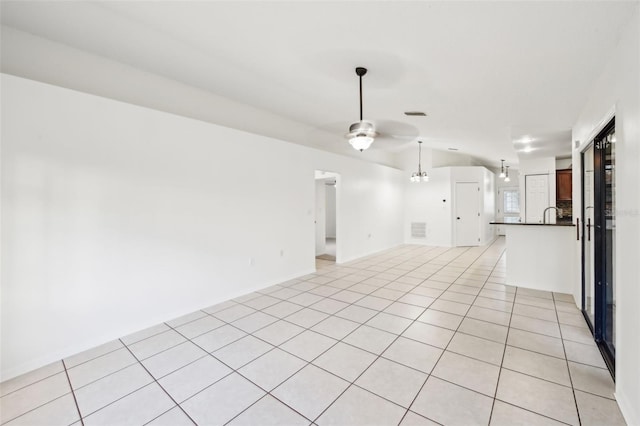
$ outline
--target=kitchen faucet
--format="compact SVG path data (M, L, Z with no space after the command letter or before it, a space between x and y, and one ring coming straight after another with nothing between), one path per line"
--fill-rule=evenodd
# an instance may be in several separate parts
M543 213L543 224L546 224L546 215L547 211L551 209L555 209L557 212L557 216L561 218L562 218L562 209L552 206L550 206L545 209Z

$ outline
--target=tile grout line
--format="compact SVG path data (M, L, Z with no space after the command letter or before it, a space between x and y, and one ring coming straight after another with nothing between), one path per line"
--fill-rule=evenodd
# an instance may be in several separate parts
M314 367L322 369L322 370L327 372L327 373L339 378L339 379L344 380L345 380L345 379L329 371L325 370L325 369L314 364L313 365L313 361L314 361L330 350L334 347L339 343L341 342L350 346L354 346L349 344L343 341L343 340L358 329L364 325L366 324L364 323L359 323L361 324L341 339L339 340L336 339L336 343L335 343L325 350L319 354L305 365L305 367L303 367L300 369L304 368L310 364L312 364ZM334 400L329 406L331 406L335 400L336 400L351 386L347 386L347 388L335 399ZM412 269L407 271L405 274L400 276L400 277L405 275L411 271L412 271L420 267L421 266L416 266L416 267ZM347 304L350 305L354 305L354 303L358 301L367 296L368 295L362 295L364 296L354 302ZM297 373L298 372L296 372L283 381L279 386L286 381L291 377ZM364 280L361 281L356 283L355 281L351 286L347 287L348 288L352 287L352 286L364 281ZM320 284L319 286L323 285L327 285L331 282L336 280L332 280L324 284ZM311 328L306 328L307 331L311 331L314 332L316 331L309 329ZM376 395L376 394L368 390L364 389L364 390L373 394ZM327 318L330 316L335 316L329 313ZM418 286L420 284L416 284L414 287L414 288ZM446 250L442 253L445 253L450 250ZM346 306L342 309L345 309L349 306ZM322 412L326 411L329 407L328 407ZM439 268L437 269L442 269L442 268L444 265ZM346 380L348 382L351 384L353 384L353 383ZM382 311L378 310L378 314L379 313ZM325 320L322 320L317 323L319 323ZM274 397L280 401L277 397L274 396ZM391 345L393 342L387 346L387 347ZM372 362L369 366L374 362L376 361L372 361ZM328 336L329 337L333 339L335 338ZM397 336L395 340L394 338L394 341L397 340ZM439 257L437 256L433 257L435 258ZM381 288L385 286L382 286L378 288ZM313 308L309 308L307 305L307 308L311 309ZM365 278L365 281L367 279L369 278ZM357 348L361 350L363 349L359 348ZM392 282L394 281L390 281L388 282ZM329 297L325 297L325 299L327 298ZM325 313L323 312L323 314L327 314ZM406 327L408 328L410 325ZM356 379L354 381L358 379L356 377ZM394 402L390 401L388 402L392 402L393 403ZM286 403L284 404L288 406ZM335 312L338 313L339 311ZM320 417L322 414L321 412ZM318 324L313 325L314 326ZM285 352L287 352L286 349ZM292 354L292 355L296 356L293 354ZM285 403L282 401L281 401L281 402ZM370 278L373 276L369 277ZM341 289L344 290L346 289ZM336 317L339 318L341 317ZM285 349L280 349L283 350Z
M271 391L265 389L240 372L239 370L244 367L248 365L257 359L262 357L276 349L280 348L269 343L261 339L261 340L270 345L273 346L270 350L251 360L237 368L237 369L226 363L215 356L214 356L212 352L209 352L196 343L188 339L190 342L202 350L206 352L206 356L210 356L231 370L231 372L218 379L206 386L202 389L191 395L182 402L183 403L201 393L212 386L213 386L225 378L235 373L251 383L253 385L265 392L263 396L238 413L231 419L227 423L231 421L254 405L263 398L267 395L269 395L276 399L285 405L292 410L299 414L306 419L309 419L294 408L285 403L279 399L275 396L271 394ZM289 355L295 356L303 361L307 363L299 369L294 372L289 376L282 381L278 386L283 383L311 363L293 354ZM259 338L247 333L247 336L244 336L217 349L216 351L232 344L248 336L251 336L259 339ZM239 330L241 330L229 323L228 323L226 324ZM187 366L185 365L174 371L177 371L185 367ZM181 407L181 403L176 405L180 406L180 407L183 412L185 410ZM284 342L292 339L297 336L294 336ZM179 331L174 329L178 333L182 335ZM192 362L186 365L189 365L194 362ZM187 337L183 335L185 338ZM196 422L193 423L197 424Z
M75 403L75 398L73 394L71 389L70 391L62 395L56 397L39 405L28 410L14 417L7 419L0 424L5 425L11 423L9 422L14 422L24 416L30 414L28 413L34 412L45 406L61 399L71 394L74 399ZM53 375L46 378L50 378L56 375L63 374L63 370ZM33 383L34 384L39 382L43 380L40 380ZM22 389L32 385L28 385L20 389ZM77 409L77 403L76 406Z
M400 334L398 334L390 344L386 346L384 350L379 354L377 354L377 357L353 380L347 388L343 391L313 420L316 422L348 389L352 386L357 386L377 396L382 397L371 391L358 386L355 382L366 373L369 369L375 363L381 358L383 353L401 337L403 333L407 331L418 319L413 319L410 324L408 324ZM411 404L406 408L396 403L395 404L401 407L406 410L404 415L400 418L400 423L404 417L411 406ZM456 259L468 251L467 249L453 259ZM438 270L440 270L449 264L446 264L441 266ZM418 317L428 309L428 307L424 307L422 313ZM420 266L419 266L410 271L417 270ZM414 289L419 286L419 284L413 287ZM429 376L428 373L425 381L425 383ZM388 399L383 397L383 399L388 400ZM443 253L445 253L450 250L448 250ZM437 298L433 301L437 300ZM347 335L345 338L349 336Z
M325 409L321 411L319 415L312 421L315 422L345 393L351 386L355 386L363 390L386 400L394 404L399 406L404 409L406 408L399 404L384 397L368 389L363 388L355 383L373 364L381 358L383 353L392 345L396 342L405 331L414 324L416 320L414 318L404 329L401 333L397 334L393 341L388 344L380 354L373 354L377 356L354 380L350 382L347 380L349 384ZM337 342L328 349L319 355L310 362L311 363L317 359L321 356L339 343L343 343L357 348L361 350L363 349L343 341L348 337L366 323L363 323L355 329ZM409 272L414 271L421 267L417 265L414 269L408 270L405 274L398 277L406 276ZM321 367L317 367L333 375L335 374ZM439 266L438 270L443 269L447 264ZM454 258L455 259L464 254L467 250L464 251L464 252ZM421 284L417 284L413 286L413 290L420 285ZM446 253L454 248L448 249L450 250L445 250L442 254ZM428 309L428 307L424 307L422 313ZM403 365L405 364L397 363L403 366L410 368L410 367ZM387 330L381 330L387 333L389 333ZM336 376L343 380L345 379L336 375ZM378 313L379 313L384 311L379 310ZM424 282L428 278L420 282ZM347 306L342 309L345 309L349 306ZM406 291L405 294L410 292ZM371 352L364 350L367 352L371 353ZM427 373L427 379L429 376ZM357 282L353 285L358 284ZM342 310L335 312L337 313ZM429 275L430 277L433 273ZM389 282L394 282L393 280ZM358 301L362 299L361 297ZM390 334L395 334L394 332ZM396 362L391 360L390 360L392 362ZM379 288L386 287L384 286ZM393 303L395 303L396 299ZM438 256L434 257L437 258Z
M130 354L135 358L138 363L146 372L153 380L174 403L193 423L194 425L198 425L185 410L181 406L165 389L144 365L136 356L130 349L129 347L125 345ZM136 390L136 391L145 387L149 385L148 384ZM120 340L123 345L124 345L124 341ZM173 406L170 410L174 408ZM159 414L163 415L164 413Z
M570 367L569 366L569 360L567 359L567 355L564 341L563 337L562 328L558 325L559 332L561 337L562 345L565 356L565 361L567 369L567 372L571 386L572 396L573 394L574 403L576 411L576 414L578 418L578 424L580 425L582 424L582 420L580 415L580 411L578 406L575 389L573 384L573 380ZM552 292L552 296L554 303L555 308L555 297ZM556 308L556 317L559 319Z
M74 402L77 412L78 413L81 425L84 426L83 416L82 416L78 403L73 386L72 386L68 372L65 361L61 360L64 369L65 375L69 384L69 385Z
M8 396L14 393L22 390L30 386L35 385L46 380L51 378L63 372L65 368L61 369L61 370L42 378L29 383L25 385L15 389L1 396L0 395L0 399ZM37 371L38 369L28 372L23 374L29 374L34 371ZM5 382L1 382L4 383L9 382L15 378L11 378L13 379L9 379ZM62 362L62 360L58 361ZM21 376L16 376L19 377Z
M427 382L430 377L435 377L440 380L444 380L436 376L432 375L434 369L435 369L445 353L448 346L455 335L457 333L460 326L466 317L466 312L465 314L460 322L456 328L456 330L452 330L453 333L446 346L442 350L440 355L433 365L433 367L425 379L425 380L412 400L411 403L404 414L399 423L400 425L404 419L411 409L411 408L424 388ZM494 244L491 244L479 255L476 258L461 274L461 276L465 272L488 250ZM473 301L467 310L468 311L473 305ZM478 296L477 294L474 299L474 303ZM429 418L424 416L422 417L428 418L429 420L433 420ZM474 392L479 393L478 391L472 390ZM454 284L452 283L448 288ZM452 383L447 380L444 381ZM479 290L478 294L481 292ZM453 384L459 386L459 385ZM436 299L437 300L440 298Z
M377 359L381 358L388 359L383 357L382 358L382 354L376 354L369 351L365 349L360 348L344 341L344 339L361 327L361 326L366 325L366 322L363 323L360 323L360 326L357 327L352 331L345 336L340 340L338 340L330 336L326 336L330 338L337 340L334 344L322 352L320 353L314 358L310 361L308 361L304 360L308 363L306 365L281 382L278 386L285 382L291 377L301 370L303 368L304 368L310 364L317 368L318 368L342 380L346 381L350 384L330 405L330 406L351 386L355 386L367 392L377 396L388 401L393 404L398 406L404 409L406 407L403 407L395 402L388 399L368 389L366 389L356 384L355 382ZM345 380L345 378L341 377L334 373L325 369L324 368L313 363L316 359L320 358L323 354L327 352L337 345L338 343L342 343L355 348L366 352L376 356L377 358L369 364L369 366L355 379L351 382L348 381L350 380ZM351 303L348 303L349 306L345 306L342 310L337 311L333 314L328 314L327 313L328 317L333 316L337 313L344 309L346 309L350 306L359 306L357 305L353 305L358 301L362 299L363 298L361 298ZM425 374L423 371L417 370L414 368L404 364L389 359L389 361L396 363L405 367L408 368L418 371L421 373ZM406 275L410 272L415 270L428 262L426 262L421 265L417 266L413 269L409 270L405 274L398 277L396 279ZM385 349L389 347L400 337L402 337L400 335L396 335L396 337ZM413 319L415 320L411 320L411 322L403 331L410 327L417 320ZM427 279L423 279L419 283L414 285L413 289L419 286L421 286L419 285ZM464 251L464 252L452 259L449 263L453 261L466 252L467 250ZM437 266L441 266L437 269L440 270L447 266L449 264L445 264L443 265L439 265ZM317 332L309 328L305 328L306 331ZM331 281L324 284L320 284L317 286L329 285ZM448 249L440 254L444 254L452 249ZM427 309L429 307L420 307L424 309L423 310L423 311ZM278 348L288 353L290 353L284 349L280 348ZM388 331L384 330L380 330L386 333L389 333ZM324 411L330 407L328 407L318 416L321 416ZM378 314L384 311L378 310ZM244 365L247 365L254 361L251 361ZM259 357L255 359L257 359L267 354L264 354ZM351 287L351 286L344 289L340 290L345 290ZM411 290L404 292L405 294L410 292L409 291ZM307 308L314 310L308 306L305 308ZM272 395L272 396L280 401L278 398ZM326 297L325 298L325 299L330 298L330 296ZM409 318L401 317L400 318L408 319ZM257 336L253 336L255 337L259 339L261 339ZM357 284L359 283L354 283L352 286ZM327 314L324 312L320 311L318 311L324 313L322 314ZM282 401L285 405L290 406L285 403ZM317 323L319 323L325 320L322 320ZM311 327L313 327L318 324L315 324ZM436 272L429 274L432 275ZM296 356L295 354L291 354L291 355ZM439 256L437 256L433 258L437 258ZM384 286L380 287L378 288L383 288ZM368 295L364 295L365 298ZM262 309L266 309L268 307L266 307ZM238 372L238 374L243 374L239 372ZM313 290L314 289L310 289L309 291ZM390 333L391 334L397 334L395 333ZM396 301L391 301L392 303ZM390 314L391 315L395 316L396 315ZM291 338L292 340L295 336ZM390 283L392 282L394 281L390 281ZM335 300L337 299L333 299L331 300ZM340 318L342 317L338 317L336 318ZM319 334L323 335L322 333ZM245 410L242 411L246 411L246 408ZM240 415L241 413L237 414ZM390 299L385 299L388 300ZM409 339L412 340L414 339ZM423 342L418 342L421 343ZM247 409L249 408L248 406Z
M341 288L333 287L329 284L335 281L340 280L345 277L351 275L358 275L358 269L350 274L341 276L343 277L338 277L332 276L333 279L323 284L319 284L306 280L304 280L296 284L292 284L287 287L282 287L282 289L291 288L296 285L308 282L315 285L315 287L307 290L302 291L298 294L306 293L313 294L320 297L320 299L310 305L304 306L306 305L299 305L294 302L291 302L287 299L282 299L278 297L269 296L269 293L262 293L259 291L255 292L259 294L256 297L242 302L232 301L236 305L240 305L247 306L254 311L242 317L237 318L233 320L234 322L246 317L256 312L261 312L266 309L270 307L280 303L285 302L294 303L301 308L296 312L306 309L312 310L317 312L321 312L322 314L328 316L322 320L317 323L312 325L309 327L301 327L304 330L301 332L308 331L316 332L315 330L311 330L311 328L331 317L339 318L350 322L359 323L357 327L345 336L340 339L336 339L336 343L335 343L323 352L310 361L302 360L306 363L305 366L314 362L318 358L335 346L338 343L342 343L350 346L355 347L366 352L371 353L368 350L360 348L344 341L349 335L359 329L364 325L384 332L389 333L387 330L379 329L377 327L367 324L370 320L381 313L385 313L389 315L396 316L396 317L410 320L409 325L399 334L395 332L391 334L396 334L396 336L390 344L386 346L387 349L397 341L401 337L405 337L401 335L409 327L417 322L421 322L417 320L420 316L413 318L409 318L397 315L393 313L384 312L388 307L395 303L402 303L407 304L411 306L417 307L421 309L422 315L427 309L431 309L432 304L437 300L448 300L446 299L440 299L442 295L449 291L453 292L457 294L467 294L472 295L468 293L460 293L455 290L450 288L454 285L465 286L471 288L478 288L477 286L467 285L467 283L457 283L456 281L461 278L463 278L463 276L469 269L474 267L473 265L476 261L482 257L489 248L486 249L475 258L474 262L468 265L463 271L458 274L456 278L451 281L447 283L442 282L448 286L443 289L437 288L431 288L440 292L440 294L438 297L434 298L428 296L424 296L419 294L417 296L428 297L433 300L428 306L415 305L412 303L408 303L404 301L398 301L403 297L410 294L416 294L418 293L410 293L418 287L422 287L422 283L430 279L440 271L448 267L453 266L450 264L457 262L461 256L467 255L470 249L466 249L455 257L450 259L447 263L443 264L438 264L436 263L430 264L434 267L439 267L435 270L430 269L429 271L425 271L427 277L415 284L411 284L400 280L402 277L419 278L414 275L409 275L426 265L430 262L437 259L441 256L445 255L450 252L456 249L454 248L439 252L436 256L430 257L429 260L426 260L419 264L412 260L413 259L423 255L418 254L411 258L407 258L405 254L401 254L393 258L395 259L400 258L405 259L399 263L391 265L387 268L380 271L374 271L377 273L370 276L368 272L373 272L367 268L369 266L365 266L361 269L359 271L369 271L364 274L369 276L363 278L359 281L351 282L349 286ZM332 296L343 291L354 291L349 289L359 284L366 285L370 286L376 289L369 293L362 293L359 291L355 292L362 296L350 303L346 303L344 307L339 310L332 313L323 312L313 308L311 306L323 300L333 300L337 301L341 303L345 303L345 302L338 299L334 299L330 296ZM366 306L356 305L356 303L369 296L378 297L371 294L381 289L387 288L389 286L395 283L406 285L410 289L400 290L396 288L390 288L389 290L397 291L403 295L395 299L382 298L390 303L388 305L382 309L378 309L372 308ZM352 319L340 317L336 315L340 312L347 309L352 306L359 307L363 309L371 310L376 312L372 317L363 322L359 322L362 320L355 321L351 320ZM270 325L279 321L284 321L288 323L294 324L298 327L300 327L299 325L286 320L286 318L295 314L295 311L283 317L272 315L275 319L273 323L268 324L255 330L252 330L252 332L248 333L246 331L239 328L233 324L223 320L221 321L223 325L210 330L204 332L197 336L192 337L195 338L200 336L216 329L225 325L229 325L234 328L241 330L243 333L247 334L241 338L243 338L250 335L255 338L264 341L264 340L253 334L260 330L269 326ZM154 337L168 331L172 330L178 333L187 340L183 341L185 342L181 342L176 345L153 354L150 358L164 352L176 347L184 343L189 342L197 346L201 349L202 348L192 341L192 338L188 338L180 333L173 327L165 323L165 325L169 327L167 330L161 331L158 333L144 338L131 343L132 345L143 341L152 337ZM258 298L262 296L268 296L272 298L278 300L271 305L266 306L260 309L257 309L251 306L246 304L246 303ZM474 306L475 301L480 297L480 293L485 287L487 283L491 282L491 274L496 270L498 259L488 276L484 280L484 284L479 289L478 294L474 294L474 301L470 304L468 309ZM393 270L397 272L388 272L389 275L382 279L382 280L386 282L384 285L378 285L370 284L363 282L370 279L375 278L379 275L387 273L386 271L391 271ZM334 288L338 291L328 296L324 296L323 294L318 294L312 293L312 291L323 286L326 286ZM234 306L231 306L216 312L211 313L201 310L199 311L203 312L203 316L190 321L188 321L177 326L180 327L201 319L206 318L206 316L211 316L218 319L215 315L215 313L220 312L226 309L232 308ZM259 358L266 355L267 353L272 352L274 348L279 348L280 345L284 344L284 342L279 344L278 346L276 346L267 341L265 342L273 346L270 350L256 358L248 362L244 365L236 369L231 368L232 371L237 372L240 376L244 377L238 370L249 364ZM79 365L89 362L118 350L122 348L119 348L100 355L91 359L78 364ZM347 389L352 385L364 390L374 395L376 395L388 401L386 398L376 394L376 393L358 386L355 382L350 382L350 386L347 387ZM454 335L459 332L464 334L468 334L459 330L459 325L457 330L452 330L432 324L428 324L430 325L441 328L449 330L454 332ZM188 365L198 360L203 358L210 354L213 358L218 359L211 353L203 349L206 354L186 365ZM381 354L383 353L377 354L373 353L378 357L369 365L369 367L380 358L388 359ZM315 367L319 368L328 373L340 378L340 379L344 380L342 377L338 376L334 373L333 373L313 364ZM319 274L319 276L325 276L329 277L328 273L329 274L335 271L339 271L337 269ZM399 265L412 266L414 269L406 269L398 268ZM397 361L391 360L389 361L394 362L409 368L414 369L414 368ZM281 384L288 380L293 375L297 374L298 370L290 376L283 380ZM515 297L512 305L512 309L510 313L512 318L513 314L513 308L515 305ZM478 336L474 336L474 337L482 339L493 342L495 342L490 339L486 339L482 337ZM496 324L489 321L482 320L478 319L478 321L487 322L485 323ZM505 312L498 309L486 308L484 309L489 309L494 310L500 312ZM546 309L546 308L535 306L537 305L527 305L542 309ZM463 354L462 354L459 355L469 358L476 359ZM237 341L236 339L234 342L231 342L224 346L223 347L230 345ZM294 335L286 341L293 339L298 335ZM187 366L185 365L172 372L174 372ZM421 250L416 249L415 250L411 250L411 252L417 252ZM137 360L137 357L134 356L138 363L142 364L140 360ZM399 271L405 272L401 275L398 275ZM296 410L286 404L285 405L297 412ZM131 351L127 345L123 345L128 349L131 353ZM474 278L470 281L480 281ZM467 315L465 314L462 319L467 318ZM395 275L395 278L389 278L389 276L392 276ZM497 283L500 285L505 285L507 284L501 283ZM394 404L399 405L393 401L389 401ZM427 378L431 375L427 372ZM456 303L461 303L456 301L450 301ZM437 249L431 249L430 252L431 252ZM222 347L215 349L217 350L222 349ZM555 298L553 295L554 299L554 307L555 305ZM556 308L556 315L558 315L558 312ZM547 300L549 299L543 298L539 298L542 299ZM510 332L510 323L508 328ZM427 344L426 343L418 341L423 344ZM296 357L298 357L294 354L290 354ZM67 373L67 378L69 381L69 377ZM155 376L151 375L154 379L155 381ZM448 313L446 310L442 312ZM443 349L443 353L447 349ZM270 395L270 392L266 392L266 393ZM405 338L412 340L414 340L406 337ZM447 343L447 348L450 343L450 340L448 345ZM477 393L477 391L470 390L472 391ZM452 265L456 268L458 266ZM504 292L507 294L512 294L510 293ZM333 337L329 336L330 338L334 339ZM505 351L506 349L506 342L505 344ZM504 358L504 351L503 353L503 360ZM566 351L565 353L565 360L566 358ZM65 366L65 373L66 371L66 364ZM459 385L453 383L457 386L461 386ZM499 299L492 299L495 300L501 300ZM258 388L262 389L259 385ZM404 414L406 415L409 410ZM349 269L355 269L354 267ZM559 321L555 324L559 324ZM530 296L533 297L538 297L536 296ZM357 380L360 376L355 379ZM28 384L24 387L29 386ZM179 406L180 404L175 403ZM174 408L172 407L169 411ZM347 279L343 281L348 281ZM560 339L563 340L564 345L564 339ZM433 346L432 344L428 346ZM144 366L142 367L146 370ZM146 371L150 374L148 370ZM420 370L416 370L419 371L424 372ZM363 371L361 375L365 372ZM534 375L530 377L535 377ZM550 383L555 383L554 381ZM338 398L341 396L339 394ZM120 340L123 344L122 340ZM288 353L290 352L284 351ZM130 366L124 367L126 368ZM301 369L305 367L303 366ZM107 377L108 375L103 377ZM252 383L249 379L247 379ZM258 399L261 400L262 398ZM76 405L77 407L77 400ZM517 286L516 289L517 292ZM75 400L75 394L74 397Z
M327 373L337 377L342 380L344 380L345 379L341 377L314 364L313 365L313 361L314 361L330 350L334 347L339 343L341 342L350 346L354 346L344 342L344 339L361 327L363 324L364 326L366 322L362 323L348 334L345 336L340 340L336 341L336 343L319 354L306 365L311 364L315 367L322 369L322 370L327 372ZM361 387L354 383L363 373L364 375L364 371L352 382L346 381L350 383L350 384L336 399L318 416L320 416L348 389L351 385L356 386L365 391L382 398L396 405L398 404L385 398L367 389L365 389ZM421 266L425 264L423 263L422 265L418 266L416 266L412 269L407 271L405 274L398 277L396 279L406 275L412 271L416 270L417 269ZM339 290L345 290L352 287L353 286L364 281L369 278L365 278L365 279L359 282L355 282L347 288L341 289ZM348 305L352 306L358 301L367 296L368 295L364 295L361 298L353 302L348 304ZM327 285L336 280L332 280L324 284L320 284L317 286ZM341 310L337 311L333 314L328 314L327 318L331 316L335 316L335 313L341 312L342 308ZM419 286L422 281L423 283L426 279L421 281L417 284L412 287L415 288ZM441 267L437 269L440 270L449 264L445 264L443 265L438 265ZM414 319L405 329L411 326L415 321ZM463 252L455 258L449 262L449 263L454 260L461 255L465 253ZM376 360L381 357L381 353L380 355L376 354L373 354L377 356ZM366 371L375 361L375 360L364 370ZM400 337L398 334L394 340L394 342ZM451 250L445 250L445 251L440 254L443 254ZM383 286L377 287L379 288L377 289L387 287L385 286L387 285ZM310 330L309 328L305 329L309 331L315 332L314 330ZM290 375L289 378L285 379L281 384L283 383L291 377ZM388 347L387 348L393 344L393 342L386 346ZM342 309L346 309L350 306L346 306ZM423 311L427 309L426 307L423 307ZM313 308L309 308L310 305L306 307L313 310ZM428 275L430 276L434 274L435 272ZM378 313L383 312L380 310L378 310ZM329 297L325 297L324 299L331 298ZM390 302L394 303L397 299L393 301ZM390 281L388 282L390 283L394 281L394 280ZM433 259L438 257L439 256L435 256ZM406 291L405 294L406 294L410 291ZM412 368L408 366L404 367L410 368ZM399 364L403 366L405 365L403 364ZM313 290L311 289L306 292ZM323 320L318 323L325 321ZM330 336L329 336L327 337L334 338ZM357 348L361 350L363 349L359 348ZM336 299L331 299L334 300L338 300ZM384 272L380 272L378 273L382 273ZM325 314L327 313L322 312ZM316 323L314 326L317 325ZM369 277L370 278L374 276ZM467 251L466 249L465 252ZM354 305L357 306L359 305ZM267 308L262 308L265 309ZM339 318L341 317L336 317ZM238 414L239 415L242 413Z
M402 418L401 417L400 423L404 419L410 410L411 407L415 401L422 390L427 381L429 377L431 377L433 369L437 364L440 360L445 352L451 340L450 338L449 342L445 348L437 348L443 350L438 358L438 359L434 364L434 366L428 374L425 380L413 399ZM473 262L469 264L469 266L464 269L458 276L458 278L452 282L450 284L447 288L443 290L441 295L437 298L435 299L433 303L437 300L439 300L442 294L449 290L451 286L455 284L456 280L463 275L468 269L472 267L475 262L476 261L490 249L491 245L490 245L477 256ZM449 262L449 263L443 266L444 267L449 266L451 262L454 262L457 258L457 257L453 259ZM452 339L453 337L457 331L457 329L455 330L451 330L454 334L452 335ZM468 253L469 250L464 251L466 252L461 253L461 255ZM414 324L417 319L412 323L409 327ZM474 297L474 301L479 296ZM469 309L472 305L472 303L469 307ZM461 284L459 285L463 285L465 284ZM443 299L441 300L445 300L447 299ZM421 342L419 343L423 343L425 342ZM479 294L480 290L478 293ZM428 306L427 309L429 308Z
M465 313L465 314L459 324L444 350L440 357L441 359L455 336L455 334L459 332L460 327L466 318L473 318L467 316L469 311L473 307L475 302L479 296L480 292L475 297L473 301ZM444 380L456 386L463 387L461 388L467 389L484 396L488 396L476 390L470 389L457 383L453 383L448 380L443 379L437 376L433 376L440 380ZM495 270L496 265L500 262L500 260L504 254L506 248L502 248L500 256L498 256L491 270L491 271ZM492 399L492 408L495 401L495 392L497 392L498 381L496 381L496 391L494 391L494 396ZM488 281L486 279L482 287L483 289ZM434 370L437 366L437 362L434 366ZM506 349L506 339L504 344ZM515 301L515 295L514 298ZM432 374L429 375L432 376Z
M391 401L390 401L384 397L373 392L371 390L365 389L358 385L354 383L352 383L353 385L358 387L366 391L382 398L397 405L398 404ZM443 269L444 268L450 264L450 263L455 261L458 257L462 256L466 252L463 252L455 258L451 259L448 264L440 265L438 266L440 266L439 270ZM442 379L439 379L446 381L455 385L466 389L475 393L480 393L478 394L487 396L486 395L482 393L476 391L472 389L467 388L458 384L450 382L446 380ZM343 338L343 339L338 341L361 350L363 350L369 353L371 353L370 351L352 345L348 343L343 341L348 335ZM335 346L338 343L336 343L320 354L310 362L308 363L311 363ZM345 379L325 369L314 364L313 365L339 378L344 380ZM487 361L477 359L463 354L458 354L466 358L476 359L477 360L482 362L486 362ZM412 270L407 270L406 274L399 277L397 278L399 278L406 275L411 272L420 267L421 266L417 266ZM459 274L459 277L463 275L466 270L467 270L473 266L473 264L470 264L465 270ZM443 293L449 290L447 289L456 282L455 281L447 284L450 286L443 290L442 289L442 293ZM495 263L491 273L489 275L492 273L496 266L502 256L499 256ZM326 285L331 285L329 284L333 281L330 281L324 284L318 284L318 287ZM326 312L318 311L331 316L335 316L336 312L337 313L341 311L337 311L333 314L327 314ZM378 355L379 354L372 353L373 354L378 356L378 358L382 358L386 359L388 358L383 357L382 354ZM411 369L415 369L414 368L404 364L400 363L399 364ZM484 283L482 287L479 288L484 288L484 287L488 281L489 283L488 279L489 278L485 279L485 284ZM476 260L481 257L484 253L484 250L483 253L479 254L476 258ZM479 320L477 320L492 324L496 324L489 321ZM399 335L392 343L387 346L387 348L393 344L397 339L397 338L401 336ZM414 284L413 289L414 289L419 286L420 286L420 283L415 285ZM412 321L412 322L407 328L417 321L417 319L413 320ZM349 305L353 305L358 301L354 301L354 302L347 304ZM478 298L476 297L481 297L478 292L478 294L475 298L474 301ZM316 310L310 307L311 305L305 307L313 310ZM410 292L412 290L410 290L403 292L406 294ZM547 381L551 383L558 384L544 379L540 379ZM315 331L308 328L305 329L311 331L315 332ZM422 282L427 281L428 277L427 278L421 281ZM351 287L346 287L348 288L340 289L342 290L346 290ZM355 329L351 332L355 332L360 326ZM399 363L396 361L392 360L388 360L391 361L395 363ZM406 337L405 338L415 341L416 340ZM537 378L537 377L526 374L527 375L531 377ZM330 296L326 296L324 299L330 298ZM483 339L483 337L473 336L475 337ZM434 272L430 275L436 274L438 272ZM474 302L468 306L472 307ZM366 325L366 321L365 323L361 323L361 325ZM307 292L312 290L314 289L312 289L304 291ZM489 341L494 342L489 339L484 339ZM417 341L417 342L425 344L426 343L422 342ZM541 415L542 414L538 413L532 412L539 415ZM424 310L425 310L429 308L429 307L424 308L423 306ZM491 247L489 246L485 251L489 249ZM424 372L420 370L416 370L422 372L420 373L424 373ZM378 313L383 312L385 311L378 311ZM383 288L386 286L381 286L383 287L379 287L379 288ZM434 300L434 302L439 298L439 297ZM347 306L342 309L345 309L349 306ZM499 312L504 312L502 311L496 310ZM446 251L442 253L442 254L446 253ZM359 283L357 283L352 284L355 285ZM361 298L357 300L361 300L363 298ZM266 307L262 309L266 309L268 307ZM394 315L395 317L394 313L389 315ZM385 330L380 330L383 331L388 332ZM334 337L328 336L326 336L332 338ZM466 333L461 332L461 333L466 334ZM465 285L463 284L458 284L461 285ZM530 296L533 297L537 297L535 296ZM331 299L334 300L338 300L336 299ZM407 318L405 317L400 317L403 318ZM390 281L390 283L392 282L394 281ZM515 301L515 297L514 295L514 299ZM387 299L385 300L389 300L391 299ZM543 300L547 300L549 299L545 299ZM360 305L356 305L354 306L358 306ZM416 306L418 305L414 305L412 306ZM466 314L464 317L466 318ZM338 317L336 318L340 318L342 317ZM458 332L457 330L454 332ZM374 361L372 363L376 361L374 359ZM524 374L526 373L522 373L520 374ZM398 299L394 300L397 301ZM320 321L321 322L325 320ZM382 273L384 272L379 272ZM504 285L506 284L501 284ZM447 299L442 299L445 300ZM244 302L239 302L242 303ZM473 317L468 317L471 318ZM506 342L505 345L506 347ZM431 346L433 345L428 345ZM440 349L442 348L437 348ZM513 371L515 370L510 370ZM521 408L523 407L518 407Z
M505 338L505 342L504 346L496 384L496 388L493 399L489 419L489 425L492 419L495 407L495 403L497 399L498 395L497 394L499 386L505 358L508 345L508 340L509 334L511 330L511 323L513 316L513 312L515 308L515 301L517 297L518 293L518 288L517 286L514 295L514 301L512 309L510 314L509 323L507 327L507 334ZM504 251L502 255L504 257Z

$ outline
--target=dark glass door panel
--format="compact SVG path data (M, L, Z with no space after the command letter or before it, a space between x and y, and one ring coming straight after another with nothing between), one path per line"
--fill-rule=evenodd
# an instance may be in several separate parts
M615 313L616 309L615 290L615 245L616 241L615 212L616 199L615 194L615 122L613 119L595 139L593 143L582 153L583 237L583 311L589 323L596 341L600 347L606 362L612 372L615 368Z
M594 273L595 257L595 243L594 226L595 222L594 211L595 196L594 191L594 158L595 148L593 144L582 153L583 206L582 220L583 232L583 309L590 323L591 328L594 329L595 315L595 293Z

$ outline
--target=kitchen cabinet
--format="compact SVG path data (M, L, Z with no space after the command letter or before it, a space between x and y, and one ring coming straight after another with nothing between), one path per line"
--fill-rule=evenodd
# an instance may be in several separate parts
M572 201L572 169L567 169L565 170L556 170L556 201Z

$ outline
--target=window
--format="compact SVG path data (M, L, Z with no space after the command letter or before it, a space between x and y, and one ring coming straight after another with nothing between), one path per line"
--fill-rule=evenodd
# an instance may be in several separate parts
M519 190L504 190L503 194L504 196L504 202L503 211L505 215L510 214L520 214L519 201Z

